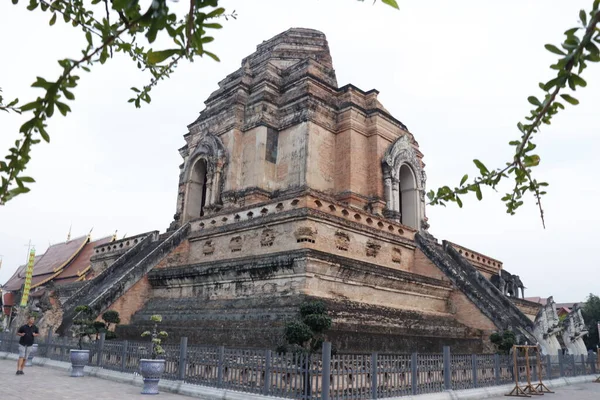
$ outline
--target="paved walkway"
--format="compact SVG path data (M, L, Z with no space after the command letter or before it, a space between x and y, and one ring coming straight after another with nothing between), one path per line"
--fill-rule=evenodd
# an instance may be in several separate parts
M600 399L600 383L586 383L584 384L579 384L557 388L554 394L547 394L543 396L532 396L531 399L546 398L549 400L596 400ZM515 397L495 397L490 400L506 400Z
M73 378L65 371L48 367L35 366L25 368L25 375L16 377L16 361L0 359L0 399L21 400L39 399L52 400L96 400L143 399L148 400L152 396L144 396L140 394L141 388L130 384L120 383L93 377ZM600 383L587 383L567 386L556 389L556 393L545 395L550 400L600 400ZM159 399L170 400L180 400L191 399L191 397L164 392L160 394ZM491 400L506 400L507 396L493 397Z
M70 377L68 372L52 368L37 366L24 368L25 375L16 376L16 361L1 359L0 364L0 399L13 400L29 400L33 399L46 400L93 400L142 399L148 400L154 396L144 396L140 394L141 388L128 384L120 383L92 377L74 378ZM190 397L168 393L161 393L158 398L166 400L180 400L191 399Z

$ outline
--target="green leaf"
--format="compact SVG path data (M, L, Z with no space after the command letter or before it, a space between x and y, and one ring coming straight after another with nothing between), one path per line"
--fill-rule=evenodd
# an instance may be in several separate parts
M468 179L468 175L466 173L461 180L460 183L459 187L460 186L463 186L464 184Z
M587 86L587 82L582 78L577 75L573 74L571 76L574 84L579 86L583 87Z
M60 112L63 116L67 116L65 115L72 110L70 108L67 104L56 101L56 105Z
M460 198L457 195L456 200L456 201L459 207L462 208L463 206L463 204Z
M542 105L540 101L534 96L529 96L528 99L528 101L532 104L536 106L540 106Z
M578 105L579 103L579 101L575 98L567 94L561 94L560 96L566 101L573 105Z
M476 185L475 190L477 199L480 201L482 200L482 194L481 190L480 185Z
M399 6L396 0L382 0L383 3L388 5L394 8L399 9Z
M583 25L587 25L587 15L585 11L585 10L581 9L579 15L580 19L583 24Z
M220 59L213 53L208 51L204 51L204 54L208 55L210 57L215 60L215 61L220 62Z
M49 25L52 26L55 24L57 16L54 12L49 22Z
M476 159L472 161L474 162L474 163L480 171L481 175L485 175L489 174L489 172L488 170L482 162Z
M562 55L567 55L564 52L554 45L550 44L546 44L545 47L547 50L555 54Z
M36 181L33 178L29 177L19 177L19 179L23 182L29 183L33 183Z
M540 161L540 157L537 155L533 155L529 156L525 156L523 160L524 165L527 167L533 167L539 165Z
M157 64L165 60L175 54L178 54L182 51L179 49L170 49L168 50L164 50L156 52L150 51L147 56L148 63L153 64Z

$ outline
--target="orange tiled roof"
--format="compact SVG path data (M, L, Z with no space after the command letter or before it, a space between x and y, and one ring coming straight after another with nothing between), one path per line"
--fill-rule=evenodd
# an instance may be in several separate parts
M102 245L109 242L113 239L112 235L86 244L72 262L65 268L62 271L58 276L53 279L57 283L65 283L80 280L88 274L90 264L90 260L93 255L93 251L94 247Z

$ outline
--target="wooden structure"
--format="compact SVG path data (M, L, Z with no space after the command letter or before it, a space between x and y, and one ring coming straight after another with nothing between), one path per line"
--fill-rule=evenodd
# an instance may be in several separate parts
M528 345L514 345L512 349L513 351L513 371L515 382L515 386L510 393L506 394L506 396L520 397L531 397L531 395L542 395L545 393L555 393L549 390L542 380L542 372L540 355L538 346ZM526 378L526 386L520 386L519 384L518 357L517 357L519 350L523 350L525 356ZM531 378L530 351L535 353L538 372L537 374L539 382L535 384L531 382Z

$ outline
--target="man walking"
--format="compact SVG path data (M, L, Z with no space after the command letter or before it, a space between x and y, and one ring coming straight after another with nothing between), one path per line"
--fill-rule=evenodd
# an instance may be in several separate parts
M34 338L38 336L39 332L38 328L34 325L35 317L29 316L28 323L19 328L16 336L20 336L19 345L19 354L18 365L16 375L24 375L23 369L30 352L31 348L34 343Z

